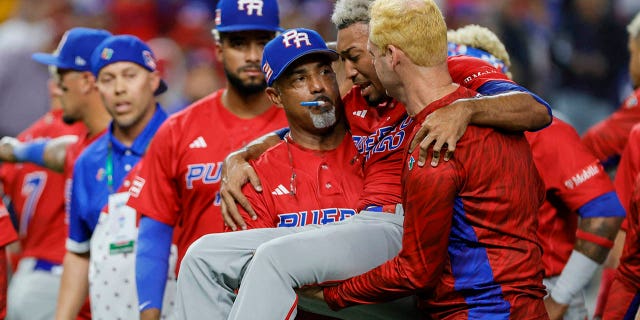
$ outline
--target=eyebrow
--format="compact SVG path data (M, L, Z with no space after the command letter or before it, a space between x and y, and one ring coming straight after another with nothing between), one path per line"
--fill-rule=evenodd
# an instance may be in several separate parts
M344 50L340 51L340 55L348 55L350 51L351 51L357 48L353 46L351 47L350 47Z

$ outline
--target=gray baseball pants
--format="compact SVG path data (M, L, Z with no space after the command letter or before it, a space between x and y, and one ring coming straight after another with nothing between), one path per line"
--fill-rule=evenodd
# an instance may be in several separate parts
M403 215L365 211L343 221L326 225L311 225L295 228L273 228L207 235L192 244L182 262L180 274L178 278L177 313L179 319L264 319L268 320L295 319L297 302L303 309L344 319L416 319L420 317L412 297L384 304L348 308L334 313L323 303L302 299L298 300L293 288L331 281L343 280L363 273L381 264L397 255L401 247Z

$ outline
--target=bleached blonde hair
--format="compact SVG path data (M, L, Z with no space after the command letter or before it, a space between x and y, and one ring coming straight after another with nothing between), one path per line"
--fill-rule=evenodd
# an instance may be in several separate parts
M443 15L433 0L377 0L371 5L370 16L370 41L384 51L389 45L393 45L401 49L415 64L426 67L438 65L445 62L447 58L447 29Z
M634 17L631 22L627 25L627 30L632 38L634 39L638 39L638 37L640 34L640 13L639 11Z
M505 47L496 34L486 27L472 24L454 30L448 30L447 35L448 41L454 43L464 45L486 51L503 62L508 69L511 68L511 64L509 55ZM507 72L507 76L511 79L511 73Z

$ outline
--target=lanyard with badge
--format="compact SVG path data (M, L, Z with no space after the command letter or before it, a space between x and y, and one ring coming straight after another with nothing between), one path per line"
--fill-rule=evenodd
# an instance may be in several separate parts
M136 220L136 211L132 208L126 205L129 197L129 192L123 192L115 193L113 179L114 166L113 162L112 141L108 142L108 150L105 167L107 179L107 186L109 191L108 206L107 238L109 245L109 255L132 253L134 250L135 242L137 237Z

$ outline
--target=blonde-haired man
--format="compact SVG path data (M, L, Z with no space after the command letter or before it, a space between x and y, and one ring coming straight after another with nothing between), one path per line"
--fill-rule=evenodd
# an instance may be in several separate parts
M581 144L578 134L571 126L559 119L554 119L553 123L545 129L534 132L526 132L525 136L531 146L535 164L545 183L547 198L538 213L539 221L538 234L544 254L542 260L545 273L544 283L550 295L544 301L551 319L581 320L588 317L583 290L607 256L625 213L607 174L594 156ZM489 29L475 25L470 25L448 33L450 55L454 51L479 57L491 64L504 64L503 73L510 67L509 55L497 36ZM592 174L588 180L567 184L567 177L577 177L588 168ZM582 217L578 223L578 216Z
M548 319L542 299L545 293L542 283L541 252L535 236L536 211L543 198L543 185L534 167L528 144L522 135L505 135L495 130L471 125L457 143L455 158L437 167L417 167L418 150L405 155L402 174L403 184L402 201L405 209L404 232L401 252L396 257L362 275L346 280L337 286L324 288L324 298L332 308L338 309L357 304L371 304L418 293L421 308L433 319L450 318L462 319L477 318ZM474 97L477 93L453 84L447 65L447 30L442 14L432 0L376 0L371 7L370 38L369 45L378 76L389 93L404 104L414 123L419 123L429 114L455 100ZM476 154L487 151L498 156L488 161L481 161Z

